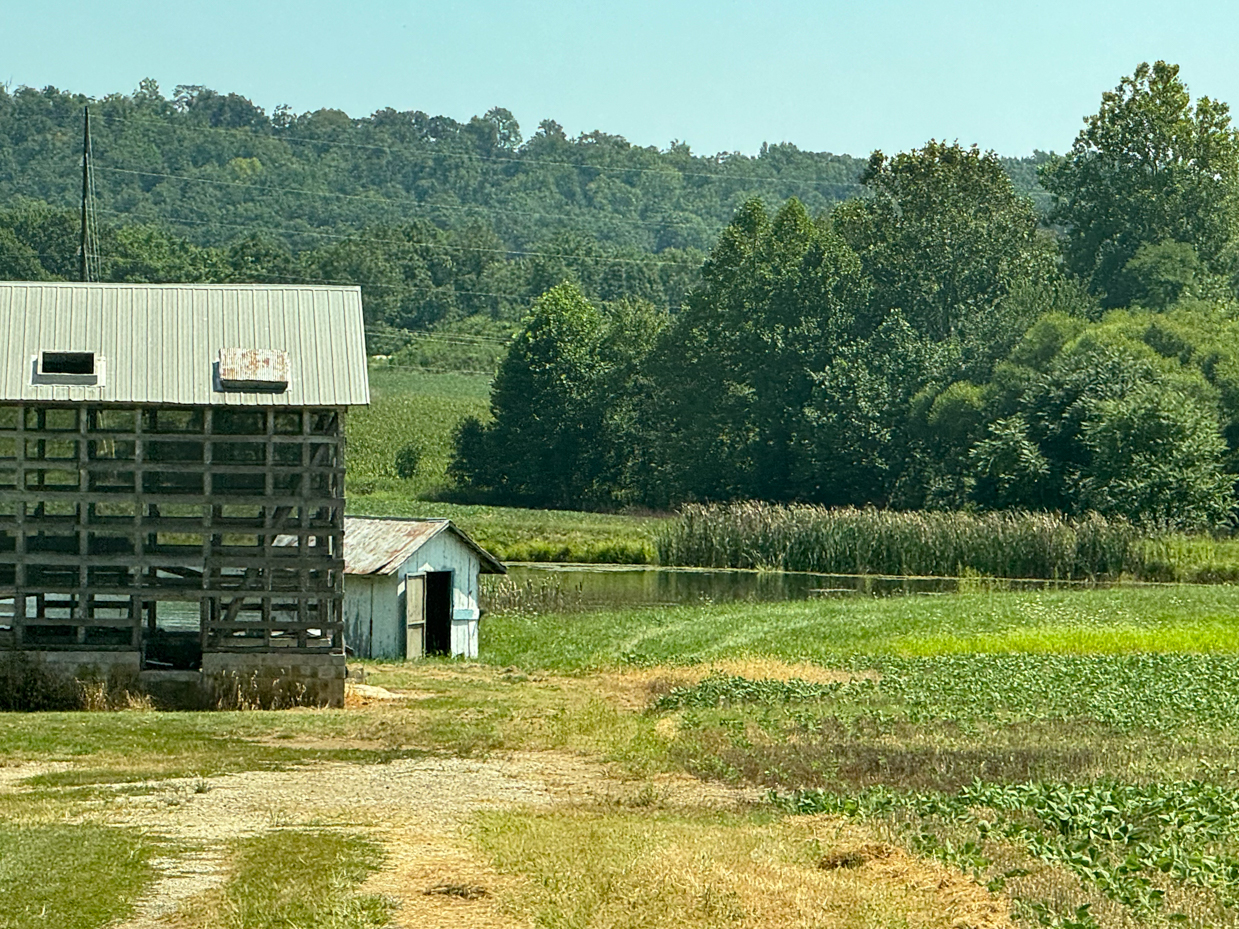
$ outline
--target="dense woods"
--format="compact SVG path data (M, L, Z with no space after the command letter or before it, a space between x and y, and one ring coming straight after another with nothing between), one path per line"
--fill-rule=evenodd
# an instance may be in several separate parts
M459 435L456 472L465 485L541 505L654 505L745 499L851 506L1051 510L1079 518L1094 511L1152 527L1216 528L1233 518L1239 456L1239 310L1236 293L1236 188L1239 148L1226 106L1203 97L1193 103L1175 65L1144 65L1106 96L1068 154L1044 161L1038 175L1053 199L1047 219L1017 190L997 155L938 141L892 157L874 152L860 176L861 193L829 210L813 211L795 197L773 210L755 198L740 207L703 263L700 280L673 317L636 311L630 302L598 303L569 281L542 295L500 369L492 395L492 423L468 422Z
M102 278L123 281L339 281L363 285L373 351L388 352L406 340L405 334L475 315L518 321L539 294L569 278L592 300L640 299L673 311L694 282L705 253L737 210L754 197L774 204L795 197L814 214L858 194L863 159L803 151L788 143L764 145L759 155L694 155L686 144L673 141L666 150L634 146L621 137L596 130L570 138L556 122L546 118L527 138L509 111L497 107L464 123L446 117L387 109L359 119L333 109L296 114L281 106L270 115L240 95L181 85L167 98L151 80L134 91L94 100L53 88L0 90L0 278L72 277L76 267L82 107L90 103ZM1022 190L1047 199L1034 182L1038 157L1005 162Z

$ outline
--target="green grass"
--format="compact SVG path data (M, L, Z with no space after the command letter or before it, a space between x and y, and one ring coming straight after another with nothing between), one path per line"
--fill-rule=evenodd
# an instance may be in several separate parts
M0 823L0 929L28 929L39 925L61 929L93 929L110 925L131 913L132 903L152 879L151 857L155 846L137 832L90 823L17 825Z
M1239 652L1239 588L1229 586L1169 585L1027 592L987 592L932 596L832 599L762 604L743 602L544 616L492 615L483 622L482 660L529 669L581 670L628 665L681 664L750 654L833 665L855 655L923 655L1028 651L1071 654L1153 651Z
M662 521L661 517L639 516L442 503L410 499L396 494L380 493L348 499L348 514L363 516L449 517L484 547L504 561L521 561L603 563L648 563L654 560L654 534Z
M36 786L58 787L179 777L208 776L238 771L279 768L316 761L376 762L400 754L382 730L370 728L374 721L365 715L349 716L340 712L270 714L245 712L175 713L130 711L102 713L0 713L0 758L13 763L25 761L64 761L76 763L70 768L35 776L28 782ZM335 736L371 740L374 748L307 748L297 745L298 738L330 738Z
M357 893L357 887L384 862L381 847L365 837L328 831L289 830L272 832L235 842L230 876L222 888L190 902L181 913L180 925L217 929L285 929L304 926L319 929L377 929L389 925L392 906L380 896Z
M350 412L347 428L348 494L353 499L377 493L398 499L411 500L443 493L452 486L447 476L454 433L460 422L468 416L488 418L489 376L459 374L435 374L371 364L370 377L372 400L370 407L356 409ZM422 456L415 476L403 480L396 472L396 454L407 444L414 444Z

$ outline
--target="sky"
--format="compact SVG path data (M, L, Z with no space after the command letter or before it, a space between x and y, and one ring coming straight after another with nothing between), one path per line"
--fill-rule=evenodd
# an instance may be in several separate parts
M570 135L598 129L662 148L679 139L699 154L758 151L762 143L792 142L803 149L863 155L878 147L888 153L918 146L931 138L954 140L1011 155L1069 148L1086 114L1097 111L1101 95L1146 59L1177 62L1192 92L1239 104L1239 60L1232 47L1239 30L1239 3L1049 0L1022 3L877 0L863 2L648 0L594 4L568 0L417 2L394 0L220 0L204 3L115 2L40 4L0 0L0 83L56 87L95 96L132 91L145 76L155 78L168 97L178 83L242 94L269 111L284 103L298 112L330 107L363 117L385 106L466 120L497 105L511 109L528 137L545 117L561 122Z

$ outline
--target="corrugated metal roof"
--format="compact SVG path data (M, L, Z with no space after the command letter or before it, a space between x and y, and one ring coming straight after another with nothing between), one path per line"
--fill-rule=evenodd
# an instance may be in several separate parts
M194 405L347 406L369 404L360 288L296 285L105 284L0 282L0 401L81 401ZM288 354L289 382L285 390L222 390L215 375L221 349L264 349ZM103 384L94 387L70 383L35 383L35 360L43 351L94 352L103 359Z
M482 573L506 573L506 568L500 561L482 548L448 519L414 519L346 517L344 531L345 574L366 575L388 575L394 573L422 546L443 531L451 531L479 556Z

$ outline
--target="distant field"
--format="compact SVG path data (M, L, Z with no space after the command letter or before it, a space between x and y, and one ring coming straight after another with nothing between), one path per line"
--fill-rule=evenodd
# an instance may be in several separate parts
M450 485L445 471L451 458L453 435L460 422L470 415L487 419L490 376L454 373L430 373L372 363L369 370L372 400L370 408L352 410L348 423L348 491L350 499L380 492L401 499L419 499L442 493ZM401 478L397 472L397 454L408 445L416 446L421 460L413 477Z
M461 420L470 415L487 419L490 378L484 375L425 372L372 363L370 370L372 406L351 412L348 424L348 512L353 515L451 518L497 556L507 561L558 561L648 563L654 560L654 531L658 518L485 506L467 506L434 501L452 488L447 473L454 432ZM401 478L397 472L397 454L409 443L419 448L421 461L413 477Z
M413 499L389 491L348 499L348 514L363 516L444 517L451 519L502 561L516 561L643 564L655 561L654 534L662 518L655 516L637 516L452 504Z

